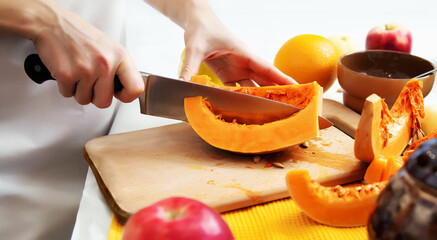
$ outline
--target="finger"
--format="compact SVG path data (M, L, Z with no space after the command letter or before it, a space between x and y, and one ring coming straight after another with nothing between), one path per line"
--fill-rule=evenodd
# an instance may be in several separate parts
M180 74L179 78L180 78L186 81L191 81L192 76L196 75L202 62L203 58L201 54L197 51L194 51L187 48L186 51L185 61Z
M55 74L56 78L55 78L58 84L58 88L61 95L67 98L74 96L76 91L76 84L78 80L79 79L73 79L75 78L71 75L59 74Z
M106 108L110 106L112 102L113 92L113 85L114 87L113 79L108 76L101 75L95 82L93 89L93 93L91 102L97 107L100 108Z
M271 66L271 70L269 73L270 75L266 77L269 79L271 79L271 81L277 83L275 84L284 85L289 85L298 84L298 82L289 76L281 72L280 70L273 66Z
M123 89L115 94L116 98L123 102L130 102L138 98L140 94L144 91L144 82L142 78L140 73L133 63L133 61L129 58L125 58L120 64L116 70L116 74L120 81L123 86ZM114 81L112 78L112 82Z
M82 105L86 105L88 104L92 101L93 95L93 88L95 81L96 80L92 81L81 80L77 82L76 87L75 95L74 96L77 102Z
M250 77L255 80L256 78L256 82L261 85L264 85L270 82L270 86L273 83L281 85L299 84L294 80L294 79L281 72L281 71L269 63L265 61L261 60L256 60L258 61L251 61L249 65L249 69L250 68L254 74ZM252 59L257 59L259 58L252 57Z
M266 80L262 77L261 77L258 75L254 73L252 73L250 74L251 80L252 78L254 82L260 86L266 86L279 85L271 81Z
M249 74L250 78L260 86L267 86L278 85L278 84L269 80L264 77L266 76L262 76L252 71L250 71Z
M259 85L257 83L250 79L245 79L235 82L230 83L230 82L225 85L231 86L235 86L237 85L236 83L242 87L259 87Z
M208 59L204 61L207 66L212 70L221 81L225 84L226 82L227 81L232 83L235 84L235 81L232 81L228 75L227 70L225 69L229 69L229 65L222 56L221 58L209 59Z
M58 88L60 93L62 96L67 98L71 97L75 95L76 88L76 84L74 83L68 82L68 85L67 83L63 83L59 80L57 80L58 84Z

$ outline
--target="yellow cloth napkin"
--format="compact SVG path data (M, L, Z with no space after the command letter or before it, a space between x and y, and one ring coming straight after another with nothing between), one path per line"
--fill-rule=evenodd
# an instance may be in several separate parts
M228 224L232 231L236 240L241 239L248 239L252 240L261 239L272 239L276 240L285 239L291 239L295 240L306 239L358 239L367 239L367 227L343 228L331 227L317 223L305 215L293 201L291 198L287 198L279 200L229 212L221 214ZM108 240L120 240L122 234L123 226L113 217L111 226L109 231Z

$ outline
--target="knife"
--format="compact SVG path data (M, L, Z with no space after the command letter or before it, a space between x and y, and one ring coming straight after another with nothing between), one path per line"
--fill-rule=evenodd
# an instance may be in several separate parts
M224 120L231 121L234 119L238 122L249 124L259 124L273 121L287 117L301 110L300 108L276 101L246 94L231 91L176 79L159 76L143 72L140 72L145 84L145 91L141 94L139 98L141 113L144 114L187 121L184 109L184 98L188 97L201 96L207 99L211 103L214 114L221 114ZM35 82L40 84L48 80L54 80L49 71L42 62L37 54L31 54L26 59L24 63L25 73ZM333 125L329 120L319 116L319 128L323 129ZM116 75L114 81L114 92L120 91L123 87Z

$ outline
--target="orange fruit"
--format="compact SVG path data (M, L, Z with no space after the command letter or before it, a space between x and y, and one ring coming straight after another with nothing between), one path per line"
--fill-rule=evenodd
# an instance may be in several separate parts
M274 61L274 66L287 75L291 77L301 84L316 81L322 86L325 93L332 85L337 77L337 64L339 55L334 44L326 38L317 35L309 34L304 34L293 37L283 44L276 55Z

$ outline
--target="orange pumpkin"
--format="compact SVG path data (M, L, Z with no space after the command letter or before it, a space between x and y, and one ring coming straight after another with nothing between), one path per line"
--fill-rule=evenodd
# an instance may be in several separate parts
M262 124L249 124L233 121L226 121L214 113L207 99L200 97L191 97L185 99L185 112L189 123L198 135L208 143L213 146L221 149L239 153L247 153L254 154L267 153L279 151L291 146L319 136L318 117L321 113L321 105L323 89L315 82L309 84L263 87L225 87L233 90L274 100L281 100L288 103L292 102L303 109L298 112L286 118ZM200 80L204 81L208 80L208 77L200 76L193 78L193 82L201 83ZM208 81L203 83L211 85Z
M419 80L412 78L404 87L392 108L389 110L384 100L375 94L370 95L365 101L360 120L357 129L355 137L354 153L357 158L365 162L370 162L379 155L386 156L399 156L410 141L413 135L420 127L420 118L424 118L424 102L421 90L423 83Z
M327 187L323 186L311 179L307 170L290 170L286 176L286 182L290 195L294 201L307 216L320 223L332 226L346 227L363 226L367 224L370 215L375 207L375 202L379 194L388 182L385 181L367 185L357 185L346 187L339 186Z

